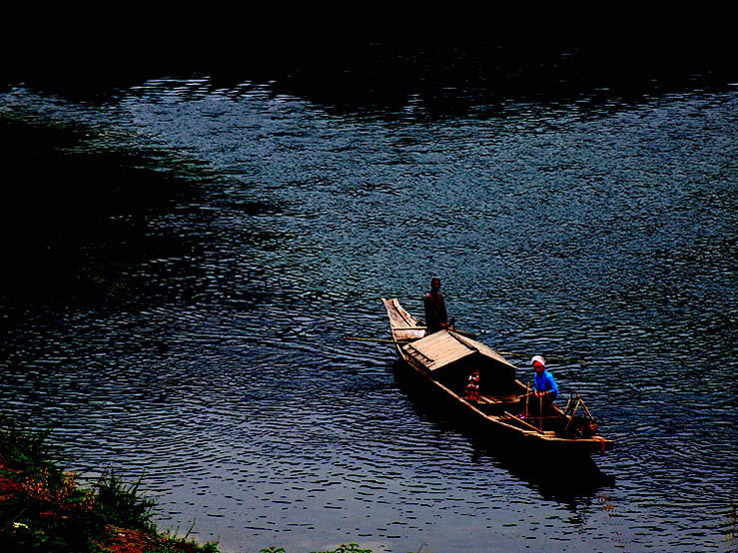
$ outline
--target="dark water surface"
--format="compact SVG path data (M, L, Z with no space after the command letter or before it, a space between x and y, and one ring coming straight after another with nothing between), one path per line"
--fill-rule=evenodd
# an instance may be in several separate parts
M5 186L22 205L6 240L16 243L4 298L0 412L39 427L56 424L55 437L75 469L90 477L108 466L133 479L144 473L144 488L160 500L159 524L220 541L223 551L244 553L277 544L292 552L321 550L353 540L379 551L734 551L738 450L735 380L738 333L738 93L734 90L672 94L628 105L614 100L543 104L511 101L461 115L434 117L417 97L394 109L337 110L248 81L224 86L203 78L150 80L98 102L76 101L18 86L0 93L0 116L14 134L24 128L39 145L71 132L43 167L23 158L28 173L48 179L38 196L18 170ZM465 329L486 331L481 340L498 350L568 359L551 364L562 390L581 392L617 449L595 459L602 472L616 480L591 486L552 475L546 458L532 474L401 390L393 372L394 351L385 344L343 341L343 336L387 337L388 331L379 297L397 296L410 311L420 312L422 294L433 274L442 276L450 310Z

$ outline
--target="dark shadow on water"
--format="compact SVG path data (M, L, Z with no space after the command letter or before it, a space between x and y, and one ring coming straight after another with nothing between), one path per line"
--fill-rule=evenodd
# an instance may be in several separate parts
M494 458L502 467L540 493L543 498L554 500L565 505L574 505L578 498L590 498L595 496L600 489L613 487L616 483L615 477L602 472L597 465L595 459L589 456L571 459L543 458L523 452L513 451L501 444L496 444L485 438L469 432L463 432L474 444L475 457L484 455Z
M73 307L113 310L136 310L165 302L192 303L218 293L246 304L250 298L236 290L215 290L206 286L202 261L208 245L197 229L208 224L209 212L198 209L204 184L210 177L206 169L188 161L183 164L169 158L167 152L135 147L95 146L93 129L48 121L28 120L21 115L7 114L0 116L0 140L4 145L0 158L3 168L3 201L0 210L0 228L6 238L3 259L4 270L0 274L0 325L5 328L26 317L27 309L40 313ZM274 211L274 207L262 202L251 202L233 207L247 215ZM256 233L249 241L257 248L262 238Z
M600 489L615 486L615 477L601 472L592 456L558 456L553 455L542 458L540 452L521 448L518 444L500 440L483 432L481 428L469 422L468 418L444 407L445 403L433 400L434 396L428 395L429 387L423 380L415 375L400 361L395 361L393 368L395 379L401 390L406 394L421 416L446 430L453 430L465 436L473 446L473 461L477 462L483 457L491 458L500 466L540 493L542 498L554 500L564 505L575 505L577 499L594 497Z
M0 136L6 147L1 155L5 176L5 196L1 223L5 235L14 237L5 253L8 270L3 273L3 302L18 304L75 299L80 302L95 304L116 294L126 295L131 267L153 258L192 253L196 247L186 236L172 237L151 232L150 223L157 213L168 208L172 200L193 193L186 181L167 174L141 168L147 162L145 154L131 151L97 152L89 148L85 129L53 123L31 122L18 118L0 118Z
M109 52L107 60L85 56L71 57L61 45L24 63L9 64L0 73L0 83L23 83L35 89L58 93L76 101L104 103L116 100L120 92L150 79L208 77L214 89L229 89L247 81L267 84L272 93L299 96L332 110L347 111L403 108L412 97L430 117L474 113L476 108L513 101L554 102L576 101L584 97L603 103L613 98L634 102L670 91L721 89L738 77L730 40L717 34L708 40L686 41L680 33L661 38L650 33L608 36L604 34L571 35L561 32L538 33L530 31L506 36L496 32L483 37L450 38L339 38L332 34L249 36L208 44L186 41L168 47L164 56L154 46L139 56L136 51Z

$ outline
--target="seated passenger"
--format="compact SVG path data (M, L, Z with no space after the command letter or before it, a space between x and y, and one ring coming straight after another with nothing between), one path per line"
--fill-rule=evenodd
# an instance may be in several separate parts
M465 399L471 403L477 404L479 400L479 369L474 369L468 380L465 391Z
M549 371L546 370L545 360L541 355L532 357L531 361L536 373L533 380L534 393L536 397L541 399L548 404L552 403L558 395L558 388L554 378Z

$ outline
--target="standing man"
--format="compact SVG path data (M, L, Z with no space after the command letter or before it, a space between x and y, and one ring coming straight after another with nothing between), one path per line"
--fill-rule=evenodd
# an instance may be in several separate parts
M431 290L424 296L425 316L426 324L427 328L426 335L429 335L449 326L447 313L443 294L440 292L441 282L439 278L433 278L431 281Z

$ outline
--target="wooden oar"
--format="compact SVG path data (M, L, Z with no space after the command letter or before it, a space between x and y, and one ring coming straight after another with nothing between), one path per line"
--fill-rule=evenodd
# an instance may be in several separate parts
M450 330L456 333L469 338L475 339L479 337L479 334L476 334L460 330L455 328L451 328Z
M506 411L504 411L504 413L507 417L511 418L520 423L540 433L543 433L543 431L538 429L533 425L524 420L517 417Z
M542 431L543 413L543 396L539 394L539 426L541 431Z
M584 360L577 360L573 359L552 357L546 356L546 360L551 361L570 364L574 363L578 363L580 366L585 364ZM508 357L529 358L531 354L525 354L510 352L497 351L500 355Z
M474 339L478 338L480 334L476 334L454 328L449 328L448 330L467 337ZM396 327L392 330L401 331L424 330L428 328L425 326L416 326L414 327Z
M407 342L402 341L398 341L387 339L382 339L370 338L360 337L346 336L342 338L346 340L360 341L375 342L379 343L400 344L404 344Z

